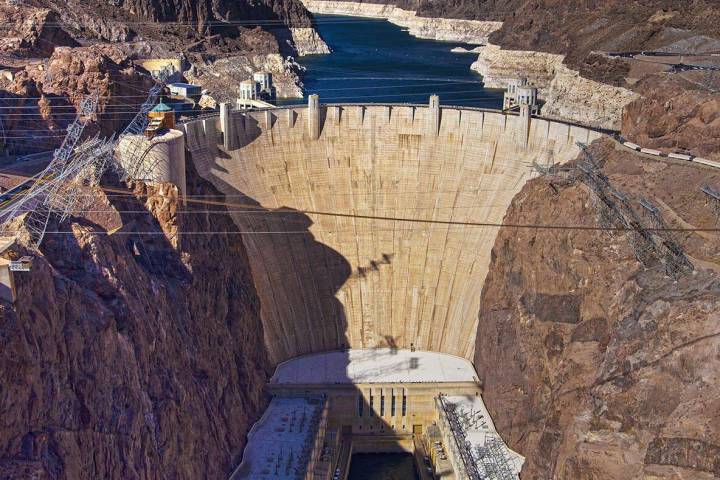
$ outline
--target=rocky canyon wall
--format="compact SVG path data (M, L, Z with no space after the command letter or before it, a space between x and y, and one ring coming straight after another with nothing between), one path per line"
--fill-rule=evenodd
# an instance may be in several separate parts
M561 63L555 67L554 75L541 97L544 102L541 112L543 116L551 118L571 119L586 125L590 125L602 128L617 130L621 129L624 110L629 103L641 97L639 94L626 88L613 86L583 77L578 71L570 69L566 64Z
M619 129L622 123L622 113L626 105L640 96L629 89L614 86L585 78L577 71L571 69L563 63L566 56L535 51L513 50L504 49L496 45L487 45L474 50L479 53L478 59L470 68L482 75L486 86L492 88L506 88L509 80L523 76L532 84L538 87L540 99L545 102L542 108L542 115L552 118L563 118L602 128Z
M696 267L696 272L673 280L658 263L645 268L636 260L628 232L502 227L495 242L489 274L482 292L475 362L484 390L484 399L502 437L527 459L522 475L523 479L593 479L622 480L634 478L710 480L720 475L720 397L718 389L720 358L720 261L720 236L715 232L679 232L674 235ZM715 225L716 215L698 188L705 184L720 188L718 171L681 162L648 158L630 153L607 140L595 143L590 150L612 184L625 193L645 225L652 222L638 203L641 196L656 204L669 227L700 228ZM573 173L531 180L515 198L503 222L518 225L558 225L598 227L598 204L577 176Z
M240 457L248 430L266 406L263 388L270 371L260 320L259 304L250 274L246 252L232 221L215 205L212 210L181 205L174 186L167 184L147 189L137 184L134 195L114 194L100 197L86 217L70 221L64 234L48 235L30 273L16 274L18 299L14 307L4 302L0 307L0 337L4 338L0 359L0 409L3 413L0 428L0 477L6 479L52 479L75 480L115 479L225 479ZM191 179L188 187L194 195L212 195L214 191ZM25 253L20 247L13 248L13 257Z
M720 160L720 75L711 76L703 72L693 72L681 76L650 77L642 81L639 86L649 93L627 105L623 119L622 130L624 136L641 145L667 152L684 152L706 158Z

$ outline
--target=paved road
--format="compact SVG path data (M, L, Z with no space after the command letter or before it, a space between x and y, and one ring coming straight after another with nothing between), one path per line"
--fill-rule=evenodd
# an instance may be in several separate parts
M669 157L668 154L661 153L660 155L643 152L634 149L628 146L623 143L624 139L613 136L608 136L616 145L621 150L630 152L643 157L651 159L656 159L661 158L665 161L672 161L680 163L686 163L701 164L708 167L720 169L720 162L715 161L699 157L692 156L691 160L681 159Z

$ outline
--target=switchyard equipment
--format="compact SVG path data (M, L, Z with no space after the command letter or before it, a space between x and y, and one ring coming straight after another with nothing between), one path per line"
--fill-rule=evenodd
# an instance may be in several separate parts
M682 248L668 233L669 229L663 220L658 209L647 200L641 198L640 205L649 213L653 226L649 229L643 226L641 219L631 205L627 196L612 186L608 177L601 172L586 145L578 142L584 161L578 163L578 169L583 173L580 178L594 194L597 199L594 204L598 207L599 221L601 225L609 230L618 228L629 231L630 244L638 261L649 268L656 260L663 265L667 274L675 278L682 274L693 272L694 267L685 254Z
M712 206L713 211L716 217L716 225L720 220L720 192L719 192L708 186L704 186L700 189L702 193L708 196L710 202Z
M15 219L25 213L24 224L29 234L29 245L36 248L40 246L51 218L56 216L61 222L70 215L85 209L93 201L93 197L77 190L78 186L93 187L98 185L107 167L112 163L118 170L122 180L137 178L143 174L143 156L138 154L148 120L147 114L155 104L164 84L156 83L150 90L147 98L136 115L121 136L131 136L130 143L134 148L128 162L121 166L113 157L118 141L112 137L108 139L96 136L77 146L86 125L97 109L99 98L98 91L93 92L81 102L79 110L73 122L67 129L67 133L60 147L54 151L51 161L43 171L31 179L21 188L13 189L13 196L5 200L5 207L0 213L2 224L0 230L7 235L14 235L13 227ZM164 82L164 74L160 82Z
M75 148L91 115L95 112L98 102L98 92L96 91L80 102L80 108L73 122L67 129L67 133L60 147L54 151L53 158L24 195L16 201L9 212L3 215L4 223L3 230L7 231L11 221L21 213L26 212L25 224L30 236L30 244L37 248L42 241L49 221L57 206L61 204L56 197L60 183L66 177L68 164ZM60 210L61 217L66 213Z
M450 450L453 455L460 457L462 468L455 472L459 479L480 480L517 480L517 474L518 468L512 462L511 453L489 423L489 417L486 418L486 413L478 409L466 408L451 397L439 396L436 402L441 409L441 424L446 420L453 439L450 443Z

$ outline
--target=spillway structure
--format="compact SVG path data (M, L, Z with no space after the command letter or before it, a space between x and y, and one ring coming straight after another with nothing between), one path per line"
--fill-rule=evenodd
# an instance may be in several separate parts
M480 299L498 229L514 196L536 173L535 165L563 164L579 155L579 146L601 137L604 132L530 114L444 106L433 96L427 105L369 104L323 104L313 95L307 105L241 112L223 104L218 115L189 121L182 125L187 151L182 159L223 195L246 247L260 301L265 345L277 370L267 387L274 396L269 411L282 411L286 399L311 397L322 404L322 436L316 430L302 435L310 442L291 450L304 459L288 478L328 479L345 478L351 452L395 447L415 452L422 469L430 461L436 474L445 469L457 478L516 478L524 459L504 445L482 405L482 388L473 368ZM289 449L257 457L251 440L241 467L232 478L273 478L279 455L289 455ZM265 417L258 426L274 424Z

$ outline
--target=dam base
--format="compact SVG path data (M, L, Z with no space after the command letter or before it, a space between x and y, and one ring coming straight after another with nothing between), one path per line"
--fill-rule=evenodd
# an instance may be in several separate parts
M292 468L301 478L317 480L347 478L353 453L413 453L423 479L428 472L446 472L445 478L469 478L465 465L470 461L474 468L484 469L483 462L504 466L511 478L516 478L524 459L501 443L496 452L483 451L484 445L500 439L481 398L482 391L472 364L466 359L440 353L384 348L326 352L303 356L281 363L267 386L273 397L267 412L251 432L241 465L231 479L277 479L273 465L287 466L297 459L305 459L307 466L303 473ZM468 447L469 442L479 442L479 450Z

